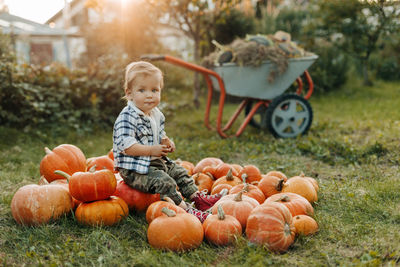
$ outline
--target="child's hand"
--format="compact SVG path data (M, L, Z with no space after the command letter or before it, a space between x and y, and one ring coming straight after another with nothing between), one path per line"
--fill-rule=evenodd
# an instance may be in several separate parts
M159 157L161 156L165 156L170 152L170 148L168 146L164 145L155 145L151 147L151 151L150 151L151 156Z
M167 137L163 138L162 137L161 143L162 145L166 145L169 149L170 154L171 153L175 151L175 145L173 141Z

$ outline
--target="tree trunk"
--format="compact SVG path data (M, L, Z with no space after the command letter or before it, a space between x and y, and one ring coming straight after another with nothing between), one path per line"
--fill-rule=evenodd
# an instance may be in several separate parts
M361 63L362 63L363 82L363 85L367 86L371 86L372 85L372 81L369 79L368 64L368 59L366 58L367 59L362 59Z

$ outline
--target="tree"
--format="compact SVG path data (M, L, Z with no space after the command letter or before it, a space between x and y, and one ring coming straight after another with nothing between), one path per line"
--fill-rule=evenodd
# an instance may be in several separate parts
M176 28L183 32L186 36L192 40L194 44L193 53L195 62L200 62L201 56L201 45L204 40L207 40L207 37L215 24L220 18L222 14L229 13L232 8L239 4L242 0L164 0L150 1L155 8L164 15L165 24ZM199 105L200 86L198 73L195 73L194 86L194 103L197 108Z
M344 1L338 0L323 0L317 2L319 6L319 12L322 22L322 28L329 38L333 39L336 45L360 61L362 68L363 81L365 85L372 85L371 81L369 77L368 67L371 54L378 49L378 42L383 36L392 35L397 35L400 31L400 1L382 0L375 1L371 0L348 0Z

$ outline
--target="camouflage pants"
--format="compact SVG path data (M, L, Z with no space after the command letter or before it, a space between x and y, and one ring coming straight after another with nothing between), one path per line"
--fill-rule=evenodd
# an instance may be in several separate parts
M187 198L198 190L198 189L193 180L187 173L186 169L170 160L155 159L151 161L148 174L140 174L130 170L120 168L119 172L125 183L138 190L149 193L159 193L161 197L168 196L178 205L183 200L177 191L176 186L178 186L181 193L185 198Z

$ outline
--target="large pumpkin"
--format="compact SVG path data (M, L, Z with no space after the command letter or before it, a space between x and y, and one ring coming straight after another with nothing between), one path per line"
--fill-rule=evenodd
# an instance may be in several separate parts
M234 217L230 215L225 215L225 214L221 205L218 205L217 208L218 213L207 217L203 223L204 233L207 240L211 243L217 245L226 245L233 242L236 238L241 236L242 232L242 228L240 222Z
M31 185L26 185L18 189L18 190L14 195L11 202L11 211L13 216L17 223L27 225L37 225L44 224L50 221L58 218L72 209L72 200L70 195L64 187L60 185L39 185L29 184Z
M314 210L312 206L307 199L306 199L298 194L286 192L288 193L280 193L270 196L265 202L265 203L272 202L278 202L283 204L288 208L292 215L293 216L299 215L302 214L312 216L314 215Z
M204 236L204 231L201 222L194 215L187 213L177 213L164 207L162 210L165 214L154 219L150 224L148 228L147 235L148 241L151 246L159 249L177 251L183 251L196 248L201 244Z
M60 171L56 171L56 173L60 174L67 178L69 182L69 191L72 197L78 200L83 202L87 202L99 200L103 200L109 198L115 191L117 182L114 173L107 169L91 172L77 172L70 176L64 172Z
M52 181L50 184L55 185L59 185L63 186L69 193L69 189L68 180L66 179L59 179ZM74 211L77 207L77 206L82 202L76 199L71 196L73 205L72 204L72 208ZM47 181L43 176L40 179L38 184L41 185L49 184Z
M172 203L164 201L156 201L149 205L146 211L146 220L149 224L156 218L162 215L163 215L162 210L162 208L166 207L167 208L176 212L177 213L186 213L186 211L182 208Z
M275 202L270 202L270 203L261 205L255 208L248 217L246 228L246 235L250 242L261 245L264 245L273 251L282 252L286 251L290 245L294 242L295 234L295 228L292 221L292 215L285 205Z
M235 217L239 221L241 225L243 230L244 230L246 226L246 222L249 215L254 208L260 204L254 199L250 197L243 195L242 191L238 192L240 193L235 194L231 194L224 196L213 205L212 210L212 214L217 214L218 210L217 208L220 204L226 214Z
M96 226L101 225L105 225L110 226L116 224L129 214L129 210L127 204L120 198L113 196L105 200L101 200L85 203L81 203L78 207L75 212L75 216L78 222L85 225Z
M130 210L134 210L138 212L145 212L149 205L156 201L160 201L160 194L152 194L143 192L137 189L133 188L127 184L123 180L119 180L117 184L116 189L113 195L117 196L123 199L127 204Z
M77 147L73 145L67 144L63 144L58 146L51 151L47 146L45 149L46 154L40 163L40 174L46 178L48 182L58 179L63 179L64 177L60 175L55 173L56 170L60 170L65 172L70 175L76 172L82 172L86 171L86 159L84 155L81 150Z
M226 176L223 176L218 179L214 182L212 186L211 191L217 186L221 184L228 184L232 186L232 187L234 186L242 183L242 180L238 177L233 175L233 174L230 168Z

